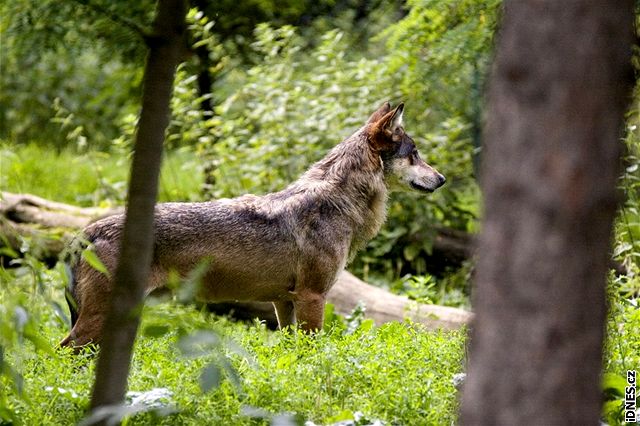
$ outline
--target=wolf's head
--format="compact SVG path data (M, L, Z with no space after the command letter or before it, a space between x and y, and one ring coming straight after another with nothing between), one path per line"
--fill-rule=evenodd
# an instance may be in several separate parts
M385 179L390 190L400 190L404 191L411 189L422 192L432 192L444 184L446 180L444 176L421 159L413 140L404 130L402 121L404 104L400 103L396 108L392 110L389 102L385 102L377 111L372 114L367 123L369 144L374 151L379 154L383 163Z

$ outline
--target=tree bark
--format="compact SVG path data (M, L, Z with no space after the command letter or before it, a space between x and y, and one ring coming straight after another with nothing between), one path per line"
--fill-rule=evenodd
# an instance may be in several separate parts
M616 187L620 148L619 139L632 81L630 63L634 16L632 0L507 0L489 92L482 177L485 211L478 252L474 298L475 320L472 331L470 362L463 397L461 419L463 425L569 424L598 425L601 406L600 378L605 309L605 288L612 227L617 202Z
M122 245L116 273L109 314L104 326L103 338L91 403L91 409L121 403L125 393L132 349L139 323L143 294L143 289L149 273L153 246L153 214L156 200L164 134L169 121L169 106L176 67L185 49L185 26L186 2L182 0L159 0L152 35L146 38L150 48L145 70L141 115L135 143Z

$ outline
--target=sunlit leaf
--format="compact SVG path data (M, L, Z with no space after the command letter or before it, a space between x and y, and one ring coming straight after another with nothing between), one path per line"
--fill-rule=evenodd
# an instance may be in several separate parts
M627 384L626 380L618 374L610 373L605 373L603 377L602 384L602 388L605 393L619 397L625 396L624 395Z
M108 276L110 275L106 267L99 258L96 254L90 247L82 251L82 257L91 267L100 272Z

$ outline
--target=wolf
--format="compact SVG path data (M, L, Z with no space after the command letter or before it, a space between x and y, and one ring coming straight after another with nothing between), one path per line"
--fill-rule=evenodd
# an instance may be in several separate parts
M280 329L296 323L304 330L312 332L321 328L326 295L349 260L375 236L385 221L388 193L397 189L431 193L445 183L445 177L421 159L414 142L403 128L403 102L393 108L386 101L359 130L336 146L322 159L313 165L297 180L281 191L260 196L244 195L237 198L195 203L161 203L156 206L154 220L155 238L153 259L146 294L165 285L170 273L187 274L205 259L209 259L197 296L206 301L265 301L273 303ZM105 275L80 258L71 267L72 279L67 292L73 328L60 345L78 347L91 343L99 344L113 285L109 277L115 275L125 215L114 215L95 222L84 228L84 236L109 272Z

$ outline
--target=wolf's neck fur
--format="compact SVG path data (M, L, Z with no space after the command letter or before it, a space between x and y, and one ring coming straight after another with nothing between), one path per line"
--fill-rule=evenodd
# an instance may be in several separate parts
M370 147L367 138L367 128L364 127L335 147L322 159L316 163L303 175L285 190L295 198L296 194L307 197L318 206L329 206L333 214L339 215L341 219L349 223L352 232L349 252L351 257L377 234L386 218L387 189L384 180L383 164L379 156Z

